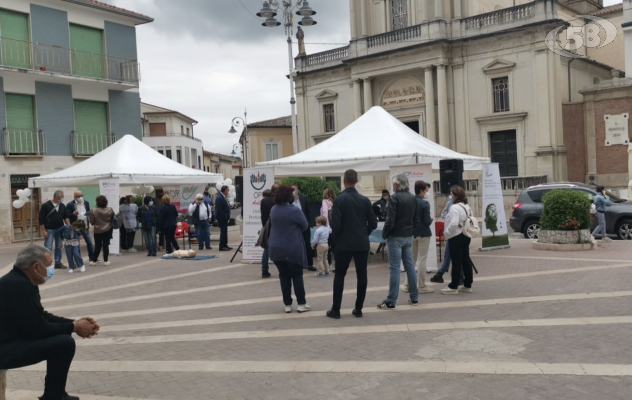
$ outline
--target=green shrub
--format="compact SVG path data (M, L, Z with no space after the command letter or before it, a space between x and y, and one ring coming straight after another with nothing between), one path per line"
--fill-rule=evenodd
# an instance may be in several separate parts
M587 195L571 190L564 189L560 190L554 190L545 195L543 199L543 213L541 219L541 229L546 230L568 230L585 229L590 229L592 223L590 211L591 201Z
M299 188L300 194L305 195L310 203L321 203L323 199L323 193L325 189L329 188L333 189L337 196L340 192L340 189L335 182L329 182L317 177L290 177L285 179L280 183L283 185L295 185Z

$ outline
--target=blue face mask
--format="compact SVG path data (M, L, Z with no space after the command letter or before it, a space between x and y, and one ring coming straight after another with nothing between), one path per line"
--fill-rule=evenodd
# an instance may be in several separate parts
M54 275L55 271L55 266L54 264L46 268L47 272L47 275L45 276L41 275L38 271L38 274L44 278L46 282L50 281Z
M150 201L148 205L150 206L150 207L154 205L153 201Z
M60 200L60 204L63 204L64 202L64 198L61 198Z
M449 201L452 202L453 202L453 197L451 194L449 197Z

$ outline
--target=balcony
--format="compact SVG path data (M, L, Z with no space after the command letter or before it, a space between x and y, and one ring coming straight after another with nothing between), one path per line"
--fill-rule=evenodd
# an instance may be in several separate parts
M115 143L117 139L115 133L90 133L73 131L71 134L72 153L73 157L89 157L94 155L105 149Z
M0 37L0 65L6 67L31 70L68 75L120 82L138 84L140 80L140 73L138 61L119 57L76 50L50 45L4 38Z
M306 62L308 66L316 65L339 60L347 58L349 55L349 45L344 47L338 48L318 53L313 54L306 57Z
M43 130L13 129L4 128L2 132L0 139L2 146L2 154L5 156L41 156L45 155L47 151L46 140L46 134Z
M202 143L202 140L194 137L190 135L186 135L185 133L168 133L160 135L160 134L156 135L156 134L152 135L151 133L144 133L143 136L144 137L160 138L161 137L181 137L193 140L197 142Z

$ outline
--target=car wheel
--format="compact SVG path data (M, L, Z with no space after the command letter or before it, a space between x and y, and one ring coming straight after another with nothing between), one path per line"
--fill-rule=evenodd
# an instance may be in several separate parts
M618 225L616 229L617 237L622 240L632 240L632 220L627 219L622 221L618 224Z
M523 233L526 239L538 239L539 237L540 227L541 229L540 223L536 221L530 221L525 224L525 229L524 227Z

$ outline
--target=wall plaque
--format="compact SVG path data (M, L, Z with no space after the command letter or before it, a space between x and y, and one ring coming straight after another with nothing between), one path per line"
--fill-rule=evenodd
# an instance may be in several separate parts
M606 147L617 145L629 145L629 113L626 113L618 115L604 115L605 125L605 130L606 138L605 143Z

